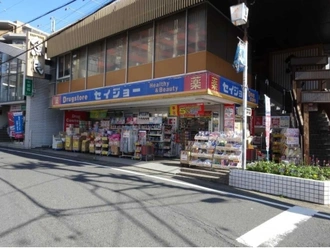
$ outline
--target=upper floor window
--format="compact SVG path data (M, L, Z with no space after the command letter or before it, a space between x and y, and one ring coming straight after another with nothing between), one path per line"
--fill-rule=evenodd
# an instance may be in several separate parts
M76 50L72 52L72 78L73 80L86 77L87 58L86 54L86 47L82 47L82 48Z
M156 22L156 61L164 60L165 59L174 58L185 54L185 16L182 12L180 14L172 16L162 20Z
M207 38L206 31L206 8L204 7L199 6L189 10L188 15L188 53L193 53L206 50L206 36Z
M113 71L117 70L124 69L126 68L126 64L127 58L126 60L127 54L127 39L126 35L121 35L116 37L112 37L107 40L107 44L106 48L107 52L107 62L106 67L107 72L109 71Z
M104 73L105 66L104 65L105 61L105 57L104 40L103 41L97 42L92 44L88 46L88 76L91 76L99 74Z
M153 52L153 28L151 24L149 24L138 29L130 31L129 34L129 65L130 67L150 63L152 62Z
M70 54L66 54L58 57L58 78L61 78L70 76L71 61L70 57L72 56Z

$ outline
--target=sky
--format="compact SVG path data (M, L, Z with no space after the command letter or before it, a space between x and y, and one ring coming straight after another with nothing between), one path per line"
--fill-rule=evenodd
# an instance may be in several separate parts
M42 16L41 18L29 23L29 25L39 29L47 33L52 33L51 24L51 19L55 20L55 31L67 26L91 13L107 3L111 2L113 0L0 0L0 20L13 21L17 20L26 23L38 17ZM43 16L45 14L66 4L66 6L44 16Z

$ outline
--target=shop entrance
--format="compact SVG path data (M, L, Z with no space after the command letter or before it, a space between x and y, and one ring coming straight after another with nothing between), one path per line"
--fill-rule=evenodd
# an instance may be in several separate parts
M193 141L196 134L200 131L211 131L210 129L210 125L211 117L199 117L187 118L181 117L179 120L179 129L178 131L180 139L181 149L185 150L188 145L188 141Z

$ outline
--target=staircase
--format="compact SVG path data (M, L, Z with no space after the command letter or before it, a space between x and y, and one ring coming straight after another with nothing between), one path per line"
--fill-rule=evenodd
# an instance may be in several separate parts
M8 136L7 132L7 128L3 128L1 129L0 130L0 142L10 142L11 140L12 139Z
M290 69L292 72L292 84L293 86L292 91L294 94L296 119L300 122L301 132L304 135L303 140L304 154L310 158L311 158L311 163L315 163L318 159L320 165L323 165L330 160L330 132L329 125L330 125L328 117L330 112L330 92L324 89L324 83L328 80L330 80L330 70L326 69L326 66L329 62L328 55L324 54L324 55L305 57L292 57L290 60ZM310 104L316 105L318 110L319 111L308 111ZM304 123L304 118L309 119L309 123ZM305 128L308 124L309 128Z
M264 77L260 77L257 81L257 91L258 89L260 95L260 99L259 103L260 107L256 110L259 111L263 115L265 111L264 110L263 105L264 107L264 94L265 94L270 98L272 103L276 106L280 108L281 113L283 109L287 113L291 113L292 111L293 103L291 98L290 91L289 91L278 84L278 83L268 80ZM267 81L267 85L265 82Z
M203 180L211 181L227 185L229 184L229 169L220 169L211 168L199 167L195 166L197 167L181 167L180 172L175 175L178 176L192 178L197 178Z
M324 160L326 164L330 159L330 133L329 120L326 113L323 111L318 111L316 112L310 112L309 124L310 128L309 131L310 143L309 141L310 147L310 156L313 162L312 163L319 159L319 165L324 165Z

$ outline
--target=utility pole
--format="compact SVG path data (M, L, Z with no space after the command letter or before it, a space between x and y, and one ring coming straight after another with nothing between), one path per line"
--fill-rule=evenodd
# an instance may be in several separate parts
M244 48L245 54L245 65L243 73L243 128L242 132L243 136L242 153L242 168L246 170L246 161L247 141L247 109L248 89L248 42L247 25L249 24L245 24L243 28L244 28L244 36L243 40L245 45L245 50Z
M51 19L51 33L54 33L56 29L56 21L54 17L49 18Z
M248 9L246 6L246 0L239 0L237 5L230 7L231 17L232 23L236 26L243 26L244 32L244 36L243 40L244 46L244 61L243 80L242 86L243 94L243 119L242 136L243 141L242 148L242 168L246 170L246 163L247 141L247 112L248 90L248 36L247 32L248 22Z

